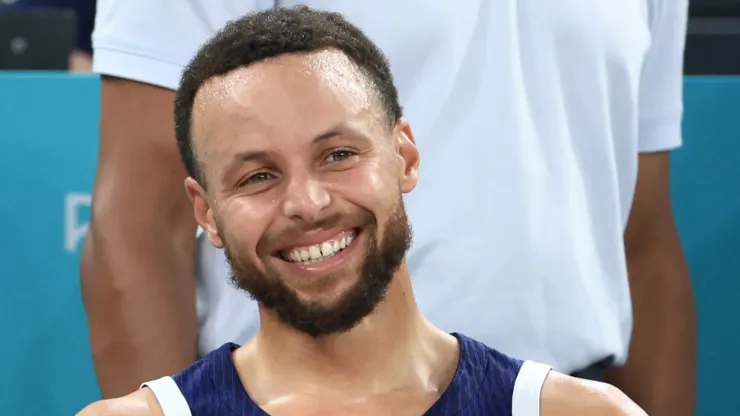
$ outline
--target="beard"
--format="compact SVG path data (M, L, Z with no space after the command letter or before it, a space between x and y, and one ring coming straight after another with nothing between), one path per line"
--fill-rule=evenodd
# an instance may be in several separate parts
M314 338L349 331L374 311L378 304L383 300L395 273L400 266L411 244L412 233L406 214L403 201L401 197L384 227L380 244L377 237L378 231L377 221L371 212L365 211L363 215L364 220L361 232L365 234L366 247L358 281L329 306L317 301L302 301L296 291L286 285L278 272L265 261L265 270L261 270L257 265L224 240L224 251L231 270L231 279L234 285L245 291L264 308L274 311L280 321ZM331 275L331 279L344 277ZM228 235L222 227L222 235ZM333 218L338 222L342 218ZM312 228L318 228L315 224Z

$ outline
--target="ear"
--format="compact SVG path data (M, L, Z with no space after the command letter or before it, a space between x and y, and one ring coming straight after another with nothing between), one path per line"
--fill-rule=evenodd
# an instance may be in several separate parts
M185 186L186 192L192 203L194 216L197 222L204 230L209 240L214 247L219 248L223 248L223 242L218 229L208 197L207 193L197 181L190 177L185 179Z
M397 158L398 158L399 179L400 187L402 193L407 193L414 189L418 182L418 172L420 160L419 150L416 146L414 137L409 124L405 118L400 118L396 123L394 130L394 140Z

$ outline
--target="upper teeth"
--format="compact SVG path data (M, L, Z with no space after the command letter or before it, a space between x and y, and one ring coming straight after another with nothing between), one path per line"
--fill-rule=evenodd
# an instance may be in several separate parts
M331 239L315 245L292 249L287 255L287 259L292 262L307 264L317 262L334 255L339 252L350 244L356 236L352 234L339 238Z

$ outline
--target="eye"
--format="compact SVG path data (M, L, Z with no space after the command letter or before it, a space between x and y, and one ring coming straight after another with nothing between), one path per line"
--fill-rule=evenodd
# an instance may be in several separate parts
M256 184L264 182L269 180L273 178L274 176L266 172L259 172L250 176L241 182L240 186L251 184Z
M354 155L354 153L348 150L336 150L338 151L334 151L327 157L327 161L330 162L336 163L337 162L341 162L345 160Z

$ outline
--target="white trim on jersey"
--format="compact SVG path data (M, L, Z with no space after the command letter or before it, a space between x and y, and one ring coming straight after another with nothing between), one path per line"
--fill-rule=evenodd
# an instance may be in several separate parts
M153 392L163 412L164 416L192 416L189 406L184 396L176 383L172 377L163 377L156 380L148 382L142 384L140 388L147 387Z
M542 387L552 367L546 365L530 361L525 361L521 367L515 382L512 400L512 416L540 416L540 400Z

